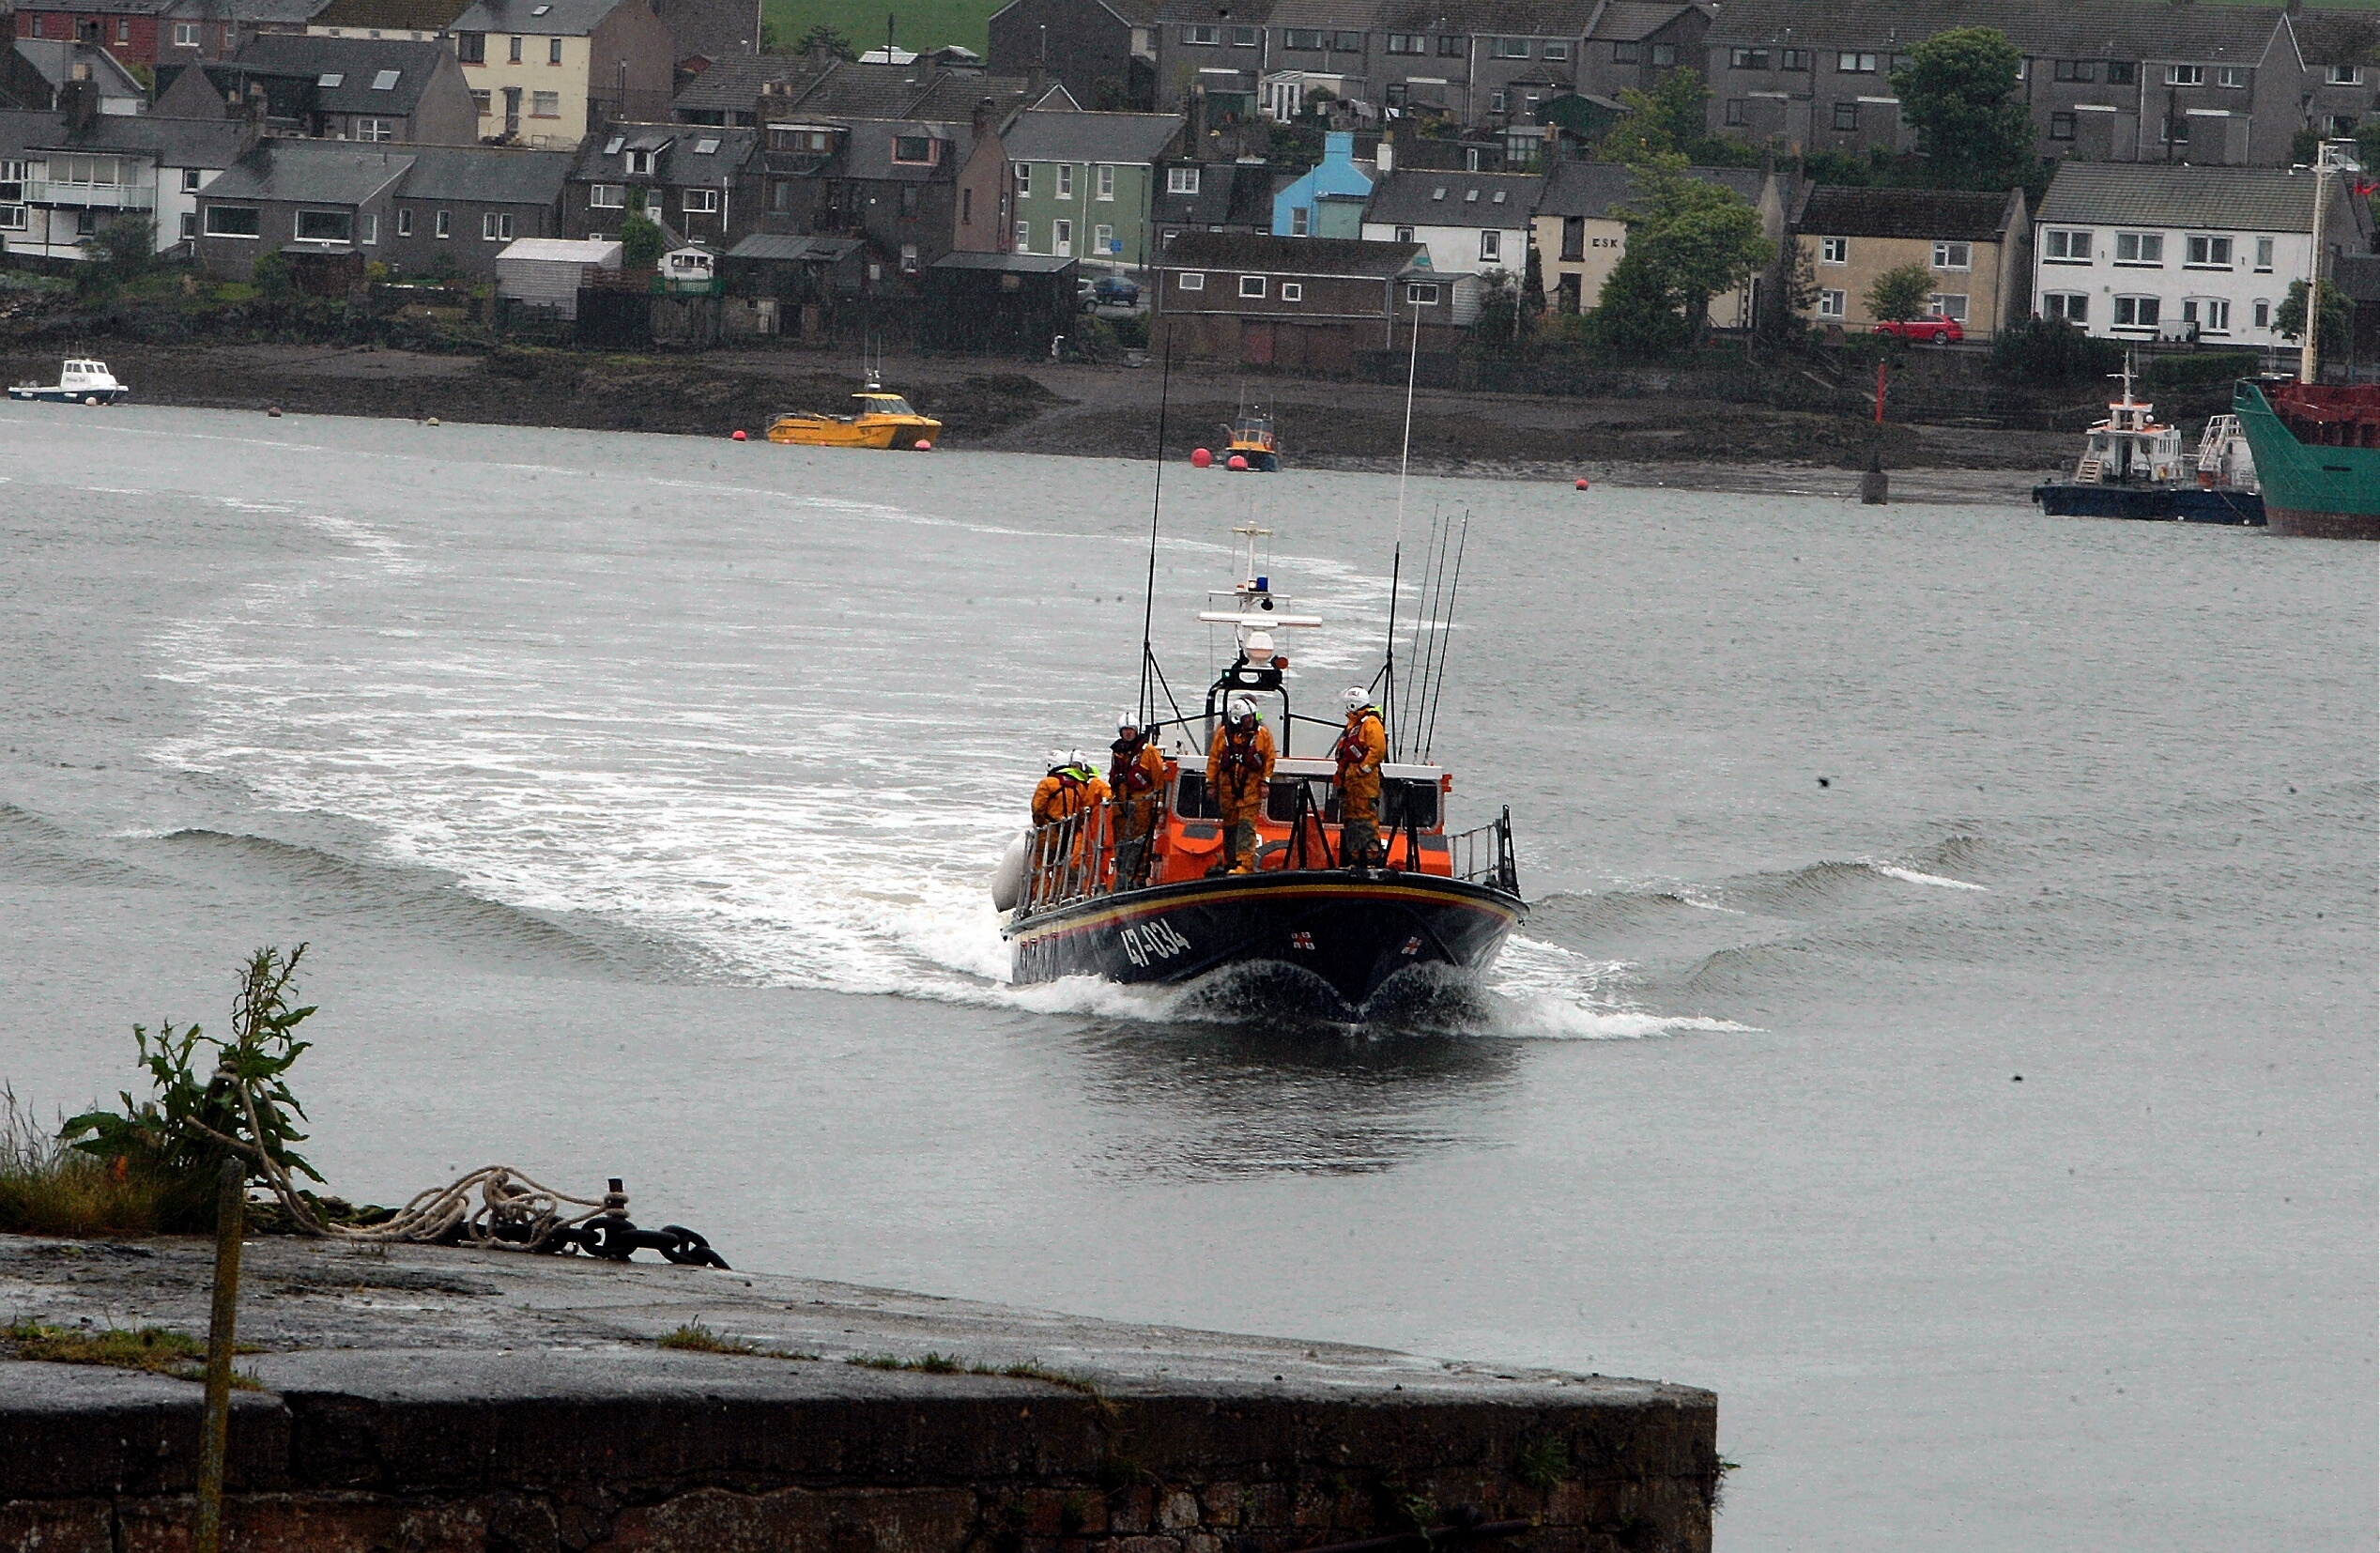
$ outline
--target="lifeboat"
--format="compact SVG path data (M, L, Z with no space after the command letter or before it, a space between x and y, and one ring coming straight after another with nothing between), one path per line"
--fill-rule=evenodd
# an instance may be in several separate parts
M1019 985L1084 975L1122 983L1185 983L1232 966L1283 965L1307 973L1359 1011L1396 978L1429 968L1474 973L1489 965L1527 910L1519 890L1509 808L1482 826L1451 832L1446 823L1454 774L1431 761L1398 758L1384 763L1378 834L1386 855L1377 867L1348 867L1342 854L1339 802L1332 782L1341 719L1297 714L1275 632L1321 626L1320 617L1294 612L1254 568L1254 539L1266 530L1245 526L1250 560L1236 587L1212 595L1201 621L1233 628L1237 651L1207 688L1201 712L1147 720L1166 764L1152 842L1135 876L1118 876L1117 807L1104 804L1020 836L1004 860L993 892ZM1253 871L1212 875L1223 849L1223 822L1207 790L1205 751L1228 697L1252 698L1276 735L1277 761L1260 823Z
M929 444L939 438L943 423L918 413L904 397L872 383L853 395L854 413L847 415L814 413L781 415L769 427L766 436L771 442L795 445L882 449Z

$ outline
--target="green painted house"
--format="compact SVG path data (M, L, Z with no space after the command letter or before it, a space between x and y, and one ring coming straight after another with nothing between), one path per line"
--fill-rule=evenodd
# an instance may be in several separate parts
M1104 113L1036 108L1017 114L1001 134L1010 182L1008 247L1013 252L1073 257L1092 263L1139 268L1149 262L1153 242L1151 221L1156 161L1172 151L1183 134L1184 119L1178 115Z

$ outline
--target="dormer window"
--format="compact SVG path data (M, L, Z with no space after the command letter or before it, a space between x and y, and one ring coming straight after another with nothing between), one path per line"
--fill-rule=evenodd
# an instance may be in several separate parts
M632 149L626 153L627 170L630 175L652 175L654 170L655 151L648 149Z
M928 136L904 136L894 137L893 161L909 164L930 164L933 161L933 141Z

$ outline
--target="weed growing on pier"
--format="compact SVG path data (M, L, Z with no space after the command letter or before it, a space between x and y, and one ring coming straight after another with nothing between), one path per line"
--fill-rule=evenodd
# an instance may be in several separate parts
M814 1353L767 1349L746 1339L729 1337L711 1329L698 1318L683 1324L658 1339L658 1346L673 1349L774 1358L790 1361L819 1361L822 1357Z
M0 1084L0 1232L77 1238L145 1236L159 1231L165 1187L154 1173L125 1159L103 1160L70 1149L62 1139L38 1124L8 1087Z
M887 1371L911 1371L940 1375L962 1374L1039 1381L1101 1399L1096 1384L1086 1378L1050 1369L1032 1360L1003 1366L964 1361L931 1350L921 1358L904 1358L889 1355L857 1355L846 1360L852 1365Z
M113 1329L86 1331L43 1325L22 1317L0 1332L19 1360L106 1366L147 1372L190 1380L203 1379L207 1345L186 1334L156 1327L134 1330ZM253 1376L235 1372L231 1380L237 1389L262 1389ZM250 1345L235 1345L236 1352L262 1351Z
M1571 1455L1565 1441L1557 1437L1539 1436L1525 1442L1519 1453L1515 1475L1524 1484L1541 1491L1549 1491L1559 1485L1569 1468Z

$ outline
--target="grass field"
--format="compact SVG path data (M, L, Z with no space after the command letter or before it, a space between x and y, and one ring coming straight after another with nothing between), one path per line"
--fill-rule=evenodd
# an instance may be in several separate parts
M987 51L987 22L1006 0L766 0L763 16L775 30L780 47L785 47L821 22L841 29L860 50L881 45L885 38L887 16L892 17L895 40L904 49L920 50L956 43L983 54ZM2318 8L2380 12L2380 0L2323 0ZM2280 8L2271 0L2207 0L2215 4L2258 6L2266 9Z

